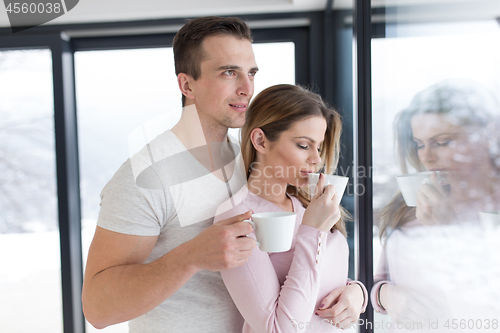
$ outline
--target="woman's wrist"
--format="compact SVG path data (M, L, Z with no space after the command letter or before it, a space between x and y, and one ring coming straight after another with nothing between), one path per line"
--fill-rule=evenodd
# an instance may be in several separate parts
M365 289L363 285L359 282L357 281L351 281L347 283L349 284L348 285L356 284L359 288L361 291L363 298L361 306L361 313L363 313L365 308L365 305L367 301L367 295L365 295Z
M382 289L386 284L387 286L387 283L382 283L379 288L378 291L377 295L377 299L376 300L378 304L381 308L385 310L385 308L382 303L381 299Z

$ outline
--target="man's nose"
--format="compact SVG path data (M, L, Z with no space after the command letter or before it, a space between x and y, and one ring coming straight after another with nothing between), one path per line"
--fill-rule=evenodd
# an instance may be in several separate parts
M240 78L237 93L240 96L252 96L253 94L254 87L254 83L252 79L247 75L244 75Z

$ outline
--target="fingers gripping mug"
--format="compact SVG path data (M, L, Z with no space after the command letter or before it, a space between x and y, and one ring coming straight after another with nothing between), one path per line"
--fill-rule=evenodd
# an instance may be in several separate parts
M337 195L336 199L339 205L342 198L348 183L349 177L340 176L336 175L325 175L325 186L330 185L334 185ZM316 185L319 180L319 173L309 173L308 176L309 183L311 190L312 195L315 190Z

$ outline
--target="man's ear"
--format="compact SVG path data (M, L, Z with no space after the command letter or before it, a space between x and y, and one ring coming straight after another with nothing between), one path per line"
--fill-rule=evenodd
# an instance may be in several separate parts
M254 128L251 133L250 135L250 139L254 147L258 152L262 154L266 154L266 152L268 149L269 143L264 132L259 128Z
M194 80L191 76L185 73L179 73L177 76L177 80L181 93L187 98L185 99L189 99L194 100L195 96L192 90L191 84Z

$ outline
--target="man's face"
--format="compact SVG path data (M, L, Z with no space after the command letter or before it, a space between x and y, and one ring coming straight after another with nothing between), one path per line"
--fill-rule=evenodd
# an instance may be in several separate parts
M258 69L255 60L251 42L245 39L238 39L231 36L221 35L207 37L202 44L206 58L201 64L201 75L196 81L192 81L190 87L194 96L194 102L201 120L207 126L219 128L235 128L242 127L245 122L245 113L254 91L254 77Z

